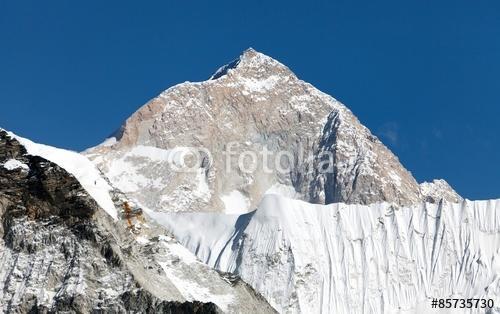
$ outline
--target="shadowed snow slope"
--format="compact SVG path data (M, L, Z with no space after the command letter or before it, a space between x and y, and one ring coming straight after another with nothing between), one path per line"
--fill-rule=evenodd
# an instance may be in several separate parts
M377 313L402 311L415 312L431 312L429 297L487 297L495 299L496 304L500 304L500 200L433 204L426 204L405 208L397 208L385 203L367 206L338 204L315 205L270 194L265 196L257 211L240 216L209 213L157 213L156 219L172 231L180 241L206 263L218 269L236 273L263 295L278 311L286 313Z

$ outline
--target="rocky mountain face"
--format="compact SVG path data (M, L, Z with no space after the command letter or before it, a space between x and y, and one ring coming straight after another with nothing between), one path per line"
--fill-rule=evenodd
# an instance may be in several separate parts
M315 203L326 204L337 202L368 204L385 201L403 205L415 204L429 198L423 195L419 185L399 161L344 105L298 78L283 64L250 48L236 60L221 68L207 81L196 83L185 82L168 89L142 107L128 119L116 134L102 144L85 152L106 175L114 185L149 208L162 211L187 211L247 212L256 208L265 193L273 192ZM444 199L456 201L456 193L449 187L442 186ZM256 156L253 168L243 162L243 171L238 161L250 155ZM198 167L185 167L184 158L195 154ZM261 157L267 149L270 156L267 162Z
M127 226L126 219L117 221L101 209L76 178L58 165L42 157L29 155L25 147L9 134L0 129L0 263L0 312L13 313L39 312L44 313L79 313L102 312L125 313L192 313L247 312L255 311L273 313L273 309L247 285L236 277L218 273L197 260L161 227L147 221L142 224L144 231L138 231Z

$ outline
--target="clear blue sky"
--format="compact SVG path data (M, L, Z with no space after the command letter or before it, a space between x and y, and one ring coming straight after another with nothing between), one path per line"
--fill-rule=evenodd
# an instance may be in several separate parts
M182 1L0 1L0 126L42 143L78 150L97 144L115 129L140 106L166 88L179 82L204 80L218 67L233 59L250 46L285 63L299 76L348 105L359 118L393 150L419 181L443 177L461 194L471 199L500 198L500 0L400 1Z

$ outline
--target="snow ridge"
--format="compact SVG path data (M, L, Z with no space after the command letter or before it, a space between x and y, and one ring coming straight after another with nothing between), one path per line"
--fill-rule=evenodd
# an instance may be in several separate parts
M29 155L39 156L57 164L73 175L80 183L87 192L94 198L101 208L105 210L108 214L116 220L118 218L118 214L110 195L111 187L102 176L100 172L92 162L86 157L76 152L57 148L51 146L35 143L29 140L16 135L11 132L6 132L12 137L18 140L26 149Z

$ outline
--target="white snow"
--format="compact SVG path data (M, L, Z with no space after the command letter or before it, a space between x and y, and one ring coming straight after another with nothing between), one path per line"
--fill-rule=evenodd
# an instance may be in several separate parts
M92 162L84 156L76 152L57 148L41 144L35 143L27 139L18 136L9 131L9 135L15 138L24 146L29 154L39 156L53 162L63 168L74 176L80 183L85 190L95 199L99 206L115 219L117 219L117 211L111 198L110 193L112 189Z
M143 236L138 236L134 239L140 244L145 245L151 242L145 237Z
M263 93L267 91L272 89L279 81L283 79L279 76L275 75L273 75L263 79L259 80L252 78L248 78L242 77L241 79L242 81L242 85L248 93Z
M106 139L98 146L101 146L108 147L113 145L117 143L117 141L116 137L111 137Z
M180 258L183 262L189 265L190 264L194 263L199 262L196 258L197 257L180 244L176 242L175 243L163 242L162 243L163 245L168 248L168 249L170 253L175 255Z
M301 194L296 192L293 186L277 183L276 183L268 189L265 193L266 194L274 194L293 199L299 199Z
M250 206L250 202L247 197L237 190L234 190L227 195L223 195L220 197L223 202L225 206L225 213L230 214L247 213Z
M165 162L170 160L172 152L170 150L166 150L151 146L138 145L138 146L133 147L131 151L129 153L130 156L141 157L147 158L153 161L161 162L165 161Z
M114 159L108 166L106 174L113 184L125 193L133 193L145 188L151 188L161 190L168 182L167 178L155 177L148 176L144 170L150 170L157 166L161 166L168 165L172 168L182 170L185 166L184 162L189 154L194 153L191 148L185 147L177 147L170 149L163 149L151 146L138 145ZM200 194L206 192L200 190Z
M158 213L153 218L170 229L178 240L201 260L217 269L236 273L265 297L280 313L348 313L355 312L386 313L393 312L418 313L431 311L429 297L492 298L500 305L500 200L456 203L426 204L405 208L398 208L386 203L367 206L338 204L316 205L267 193L256 211L241 216L210 213Z
M234 296L230 294L225 294L202 282L205 281L203 272L195 274L187 274L179 264L179 260L183 264L192 265L194 270L197 265L205 267L196 257L193 253L177 242L172 242L170 237L162 236L160 238L161 243L171 257L166 260L156 260L167 276L186 300L193 301L212 302L219 306L223 311L227 311L228 307L234 300Z
M434 200L436 202L443 198L450 200L451 199L458 201L461 201L462 199L445 180L441 179L436 179L431 182L424 182L419 185L421 194L425 198Z
M199 285L196 281L192 280L181 273L177 271L166 262L158 262L169 279L174 283L176 287L186 300L190 301L213 302L224 311L227 311L228 305L233 302L233 295L218 295L210 292L210 291L207 287Z
M199 169L197 172L196 177L197 185L195 189L192 191L193 195L200 199L203 199L207 201L210 199L211 192L207 182L205 173L204 169Z
M123 156L123 160L130 157L145 158L149 161L156 162L167 162L176 165L180 167L184 166L184 160L186 156L191 153L197 153L197 151L193 151L193 148L189 147L181 147L181 146L170 149L163 149L152 146L140 145L135 146Z
M15 159L10 159L2 165L4 168L11 171L16 169L20 168L27 171L28 169L29 171L29 166Z
M218 256L211 251L218 252L222 252L228 240L234 232L234 227L241 216L199 212L186 212L170 213L154 211L147 208L143 207L147 215L160 224L171 230L175 230L175 238L181 243L191 250L194 247L199 243L207 244L200 246L196 254L201 261L210 261L209 265L217 262ZM203 232L198 231L203 230Z

